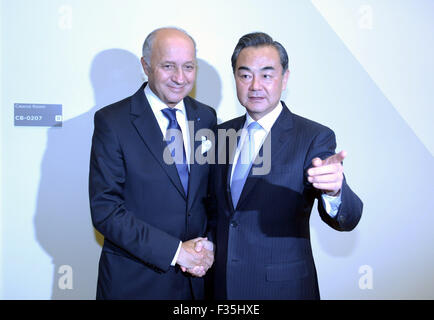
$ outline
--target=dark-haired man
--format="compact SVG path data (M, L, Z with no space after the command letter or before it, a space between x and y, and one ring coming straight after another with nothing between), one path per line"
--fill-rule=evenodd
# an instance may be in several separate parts
M218 130L242 132L238 143L231 143L234 139L219 140L219 154L226 155L225 162L214 167L213 192L216 213L212 225L215 231L216 251L214 277L214 298L222 299L319 299L319 290L310 241L309 220L314 201L318 198L318 208L322 219L336 230L349 231L357 225L362 213L362 202L347 184L343 175L342 161L347 153L343 151L335 154L336 141L333 131L322 125L292 113L280 98L289 77L287 53L283 46L264 33L253 33L243 36L239 41L231 58L239 102L246 108L246 115L221 124ZM262 165L258 165L258 159L262 160Z

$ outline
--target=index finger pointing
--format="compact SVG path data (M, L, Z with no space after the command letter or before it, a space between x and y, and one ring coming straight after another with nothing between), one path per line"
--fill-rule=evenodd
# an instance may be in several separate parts
M340 152L329 157L323 161L323 165L333 164L336 163L340 163L344 160L347 155L347 152L344 150L340 151Z
M320 167L314 167L310 168L307 172L308 176L313 177L313 176L329 174L334 174L342 171L343 169L342 165L339 163L340 164L332 163L334 164L324 165Z

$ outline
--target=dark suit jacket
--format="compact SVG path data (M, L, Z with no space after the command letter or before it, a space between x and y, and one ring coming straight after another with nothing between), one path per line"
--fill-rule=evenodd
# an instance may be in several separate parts
M230 177L232 165L215 165L213 184L214 210L216 214L210 225L215 231L216 253L214 271L214 294L216 299L319 299L319 292L315 267L311 249L309 226L309 218L315 199L319 199L318 205L321 218L334 229L348 231L356 226L362 214L362 203L344 180L342 188L342 202L337 216L333 219L325 212L321 198L321 193L308 182L306 172L315 157L326 158L334 154L336 145L334 133L329 128L291 113L282 101L283 110L274 124L267 139L271 139L271 170L268 174L253 176L251 170L244 186L237 208L233 208L230 191ZM232 129L239 130L245 122L245 115L222 124L217 129ZM236 144L230 145L227 140L226 148L219 150L227 155L236 148Z
M189 192L185 195L175 164L169 165L163 161L163 151L166 145L159 126L144 93L145 83L134 95L104 108L95 113L90 165L89 188L91 213L94 226L105 238L100 259L97 289L97 299L203 299L203 279L191 277L181 272L180 268L170 266L180 240L186 240L205 235L207 218L203 199L206 197L209 172L209 164L201 165L195 163L190 165ZM184 101L188 121L194 121L194 133L203 128L213 128L216 124L216 115L213 109L187 96ZM190 146L194 150L201 147L200 137ZM190 126L190 137L193 132Z

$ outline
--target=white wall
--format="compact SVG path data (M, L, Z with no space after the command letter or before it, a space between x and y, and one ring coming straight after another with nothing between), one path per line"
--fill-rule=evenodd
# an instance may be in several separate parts
M221 1L63 0L2 0L1 5L1 80L1 122L1 184L0 297L6 299L94 299L97 267L102 238L91 226L87 192L88 166L93 113L98 109L133 93L144 79L139 62L142 42L148 33L158 27L172 25L184 28L195 38L198 46L199 69L195 97L215 107L221 122L244 113L236 98L230 62L232 51L239 37L251 31L266 31L284 45L289 53L291 74L288 88L283 97L293 112L330 126L336 132L339 150L348 150L345 169L348 182L364 202L364 214L358 227L352 233L338 233L322 223L317 214L311 216L311 234L322 299L434 299L433 213L434 137L432 128L434 92L434 42L432 36L434 25L434 4L431 0L348 1L326 0ZM63 104L63 128L13 127L14 103ZM58 286L61 265L71 266L73 273L73 289L63 289ZM372 272L372 289L361 289L359 268L367 264Z

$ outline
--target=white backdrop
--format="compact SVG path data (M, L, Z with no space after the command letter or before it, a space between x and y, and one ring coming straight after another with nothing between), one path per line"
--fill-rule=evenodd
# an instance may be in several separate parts
M293 112L332 127L337 135L338 148L349 151L344 168L349 184L364 202L364 212L360 224L352 233L339 233L326 226L314 211L311 220L311 234L322 299L434 299L434 293L434 201L434 138L432 126L434 115L434 39L434 2L430 0L351 0L195 1L91 0L2 0L1 5L1 76L0 80L1 110L1 182L0 299L93 299L95 295L97 268L102 238L91 226L87 192L88 167L93 115L96 110L133 93L144 80L139 61L143 39L153 29L164 26L178 26L188 31L197 41L199 63L198 80L193 96L216 108L220 122L244 113L237 100L230 62L232 51L239 37L251 31L265 31L285 46L290 56L290 80L283 98ZM14 103L62 104L63 110L63 128L14 127Z

